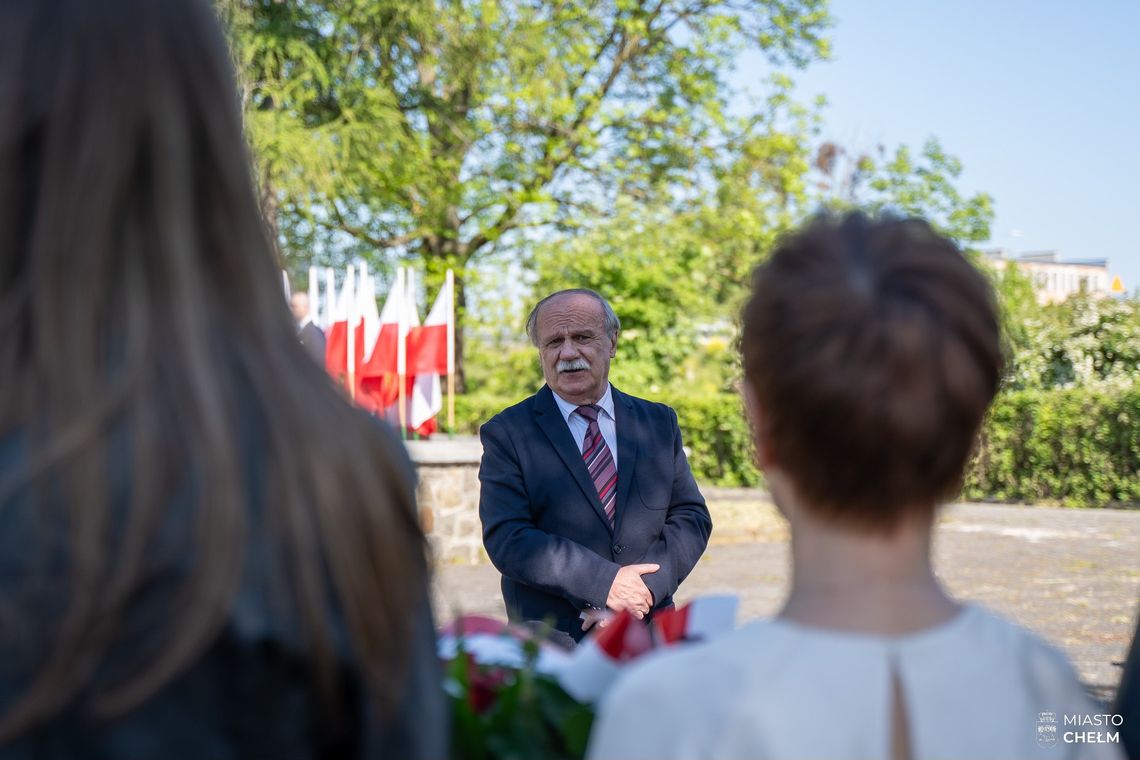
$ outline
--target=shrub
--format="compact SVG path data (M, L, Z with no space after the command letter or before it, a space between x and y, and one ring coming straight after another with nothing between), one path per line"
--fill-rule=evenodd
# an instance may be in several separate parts
M1140 389L1110 390L1077 388L1061 390L1024 390L1003 392L996 400L984 424L976 454L968 467L961 498L1085 507L1140 503ZM756 486L762 479L753 463L750 433L737 394L720 393L688 396L659 395L652 398L672 406L677 412L690 463L699 484L712 486ZM458 432L475 433L482 422L520 399L468 396L456 398Z
M963 494L965 498L1085 506L1101 506L1140 502L1140 390L1133 388L1122 391L1075 388L1062 390L1028 390L1003 393L995 402L985 423L976 455L967 473Z
M696 478L702 484L721 486L755 486L761 482L760 474L752 462L750 432L744 419L740 399L736 394L716 393L695 397L652 396L652 400L667 404L676 409L684 443L689 451L689 462ZM456 397L456 432L463 434L476 434L480 425L497 413L522 399L497 396L466 395Z

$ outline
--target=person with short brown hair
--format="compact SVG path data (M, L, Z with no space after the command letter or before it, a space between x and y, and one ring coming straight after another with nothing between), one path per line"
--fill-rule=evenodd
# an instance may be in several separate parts
M791 524L791 593L776 619L753 622L724 637L651 660L625 676L602 705L588 755L594 758L935 758L1117 757L1112 744L1068 744L1066 753L1048 747L1062 742L1062 716L1094 712L1066 659L1039 638L976 605L957 602L944 591L931 566L931 540L937 506L956 495L980 425L1001 380L1002 356L997 306L987 281L954 246L920 219L871 219L855 213L842 218L822 216L783 241L754 275L751 297L743 311L741 345L745 403L753 431L756 457L776 505Z
M937 504L958 494L964 469L987 407L998 389L1002 371L1000 328L992 290L985 279L951 243L918 218L872 222L857 214L838 223L822 218L785 242L754 277L752 294L743 311L741 349L746 391L753 404L759 440L777 442L781 474L794 481L807 508L840 523L885 532L910 519L929 516Z

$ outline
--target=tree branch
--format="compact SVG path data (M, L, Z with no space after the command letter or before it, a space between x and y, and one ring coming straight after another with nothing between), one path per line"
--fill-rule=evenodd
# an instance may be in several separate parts
M378 249L386 249L405 245L418 239L433 237L432 231L422 228L418 228L410 232L383 238L378 238L360 227L349 223L340 210L338 204L334 201L330 205L334 213L336 224L331 224L323 220L317 220L330 229L342 231Z
M568 129L570 137L566 138L562 148L555 152L558 145L553 138L549 138L543 151L543 158L531 179L524 183L515 196L509 199L503 212L493 224L473 237L462 248L465 255L472 255L492 240L496 239L517 226L517 215L526 201L521 200L550 182L559 169L575 156L583 137L581 130L597 112L608 95L628 62L633 59L640 45L646 38L639 35L627 36L619 30L620 20L615 18L614 27L595 56L595 60L600 61L605 52L615 39L620 40L620 46L610 65L609 71L595 92L586 97L584 104ZM661 0L653 11L648 14L646 29L653 34L653 22L661 13L665 5L665 0Z

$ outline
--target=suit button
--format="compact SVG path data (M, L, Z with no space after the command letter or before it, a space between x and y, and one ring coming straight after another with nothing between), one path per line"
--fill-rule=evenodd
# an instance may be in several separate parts
M613 552L616 554L621 554L624 548L622 545L614 545L613 548Z

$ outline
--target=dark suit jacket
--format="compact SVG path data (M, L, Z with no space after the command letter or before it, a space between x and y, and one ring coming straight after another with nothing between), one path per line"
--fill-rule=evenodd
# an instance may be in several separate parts
M306 350L321 367L325 367L326 339L324 332L312 322L307 322L304 326L299 329L299 340Z
M659 572L641 576L653 594L656 610L672 604L672 595L702 555L711 532L711 518L688 466L675 413L671 408L613 390L617 438L618 484L614 530L610 527L579 450L548 386L544 386L537 394L498 414L480 428L482 444L480 512L484 544L491 560L502 574L502 590L509 618L514 621L553 619L555 628L568 634L576 641L582 638L580 610L605 607L611 585L620 566L642 563L659 563Z

